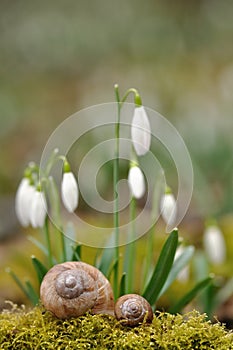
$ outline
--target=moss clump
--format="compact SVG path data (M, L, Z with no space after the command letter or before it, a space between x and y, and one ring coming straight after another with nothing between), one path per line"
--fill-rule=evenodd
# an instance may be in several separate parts
M26 311L22 308L15 307L10 311L5 311L0 314L0 349L47 349L45 350L54 349L58 350L65 349L134 349L184 350L193 349L203 350L205 349L228 350L233 349L233 333L227 331L219 323L213 324L207 320L205 315L201 315L195 311L185 315L173 315L165 313L157 313L151 325L143 324L134 328L125 327L113 317L104 315L87 315L77 318L72 318L68 320L61 320L57 319L40 307L36 307L30 311Z

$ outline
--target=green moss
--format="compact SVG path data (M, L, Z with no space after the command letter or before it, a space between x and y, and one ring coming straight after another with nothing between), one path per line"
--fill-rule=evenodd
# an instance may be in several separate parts
M228 350L233 349L233 333L227 331L219 323L213 324L207 320L205 315L201 315L195 311L185 315L173 315L165 313L157 313L151 325L143 324L134 328L125 327L113 317L105 315L92 315L88 314L81 317L63 321L55 318L49 313L44 311L41 307L37 307L28 312L23 308L13 307L12 311L5 311L0 314L0 349L47 349L119 349L157 349L161 350L196 349L200 350L209 349Z

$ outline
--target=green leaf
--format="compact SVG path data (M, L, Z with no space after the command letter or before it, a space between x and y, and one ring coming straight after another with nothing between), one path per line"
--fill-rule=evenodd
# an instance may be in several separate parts
M10 274L13 279L26 296L31 302L33 305L37 305L39 301L39 297L37 293L35 291L30 282L28 281L25 282L25 285L21 282L17 275L9 268L8 269L7 267L6 272Z
M30 300L34 306L38 305L39 301L39 296L37 292L35 290L30 282L31 281L26 281L25 283L29 297Z
M51 176L49 176L49 182L47 185L47 192L49 197L51 210L50 211L50 216L52 217L52 221L57 223L56 224L56 225L58 228L60 230L62 226L60 212L60 198L59 193L56 182L55 182L53 177Z
M27 237L30 242L31 242L45 254L45 256L48 256L48 250L44 244L43 244L35 238L33 236L29 236Z
M197 250L195 253L194 257L193 262L192 261L193 267L194 277L196 281L198 281L202 280L208 276L209 274L209 265L205 252L200 250Z
M45 169L45 177L48 177L52 168L56 162L59 158L58 154L59 152L57 148L55 148L51 153L51 154L47 162Z
M111 275L115 270L116 269L118 264L119 264L119 259L115 259L111 265L110 264L109 270L108 270L106 275L107 279L109 279L110 281Z
M154 270L151 278L142 296L149 301L148 302L152 305L157 301L160 292L165 283L169 273L172 267L176 250L178 243L178 230L174 229L169 236L164 245L161 252L157 263Z
M233 278L230 278L223 287L217 292L215 296L214 301L215 308L219 307L222 304L230 298L228 297L231 297L233 293Z
M18 286L29 299L28 289L27 291L27 289L24 285L20 280L16 274L9 268L8 269L7 267L6 272L9 273Z
M119 297L126 294L126 274L125 271L122 275L120 282L119 291Z
M109 238L109 239L106 244L106 248L103 248L102 250L102 254L99 263L96 264L96 266L105 276L109 275L109 271L111 266L112 266L115 255L115 249L113 248L108 248L109 246L111 247L114 243L115 236L113 231L112 233Z
M97 265L98 268L106 277L108 274L109 269L112 264L115 255L115 251L114 248L104 248L103 251L102 255L100 259L100 261Z
M177 277L180 271L185 267L192 257L194 253L195 249L193 246L189 246L185 248L182 254L176 259L175 260L169 274L163 287L159 294L158 299L162 294L166 293L165 292L170 286Z
M83 245L79 244L75 246L72 246L73 252L72 259L70 260L75 261L81 261L82 251L82 246Z
M68 261L72 260L73 255L74 251L73 247L75 239L75 231L73 223L69 221L67 224L65 231L64 240L65 247L66 251L66 256Z
M37 274L37 277L38 279L40 285L41 283L43 279L43 278L47 272L48 270L35 256L31 256L32 262L32 263Z
M196 284L194 288L192 289L187 293L174 305L169 309L169 312L174 314L179 312L194 299L197 295L199 293L207 287L212 282L213 278L214 277L208 277Z
M206 255L204 251L200 250L198 250L195 254L192 262L193 268L192 267L194 281L197 283L203 280L209 276L209 263ZM213 298L215 293L213 285L209 285L198 297L198 305L200 305L203 311L205 311L208 315L210 318L215 307Z

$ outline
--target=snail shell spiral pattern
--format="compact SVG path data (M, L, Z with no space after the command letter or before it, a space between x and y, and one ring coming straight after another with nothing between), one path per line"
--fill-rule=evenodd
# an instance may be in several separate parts
M115 315L118 320L123 320L125 325L131 326L135 326L141 323L145 320L148 324L152 321L153 317L153 312L151 307L147 300L142 297L142 296L135 294L126 294L128 295L124 295L117 300L115 306Z
M107 314L114 315L114 309L113 292L110 283L102 273L96 268L88 264L81 262L66 262L64 263L55 265L45 275L40 288L40 296L43 306L57 317L62 319L84 315L88 311L94 314Z

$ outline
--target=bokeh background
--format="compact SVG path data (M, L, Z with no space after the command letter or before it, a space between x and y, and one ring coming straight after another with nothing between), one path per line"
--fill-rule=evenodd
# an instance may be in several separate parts
M216 0L133 1L85 0L53 1L32 1L22 0L14 1L0 0L0 179L0 305L6 298L19 302L24 301L23 296L4 271L7 265L13 266L22 276L31 274L30 255L35 252L27 240L25 230L20 229L14 213L14 195L26 164L31 160L39 161L45 144L54 129L66 118L80 109L96 104L114 101L113 84L118 83L122 92L131 87L138 88L143 98L144 105L156 110L173 123L185 141L192 159L195 179L192 203L184 223L184 232L191 235L190 241L198 244L205 219L211 217L217 219L230 245L233 233L233 152L233 44L233 2L229 0L220 1ZM231 251L228 251L228 266L226 270L230 275L232 264Z

